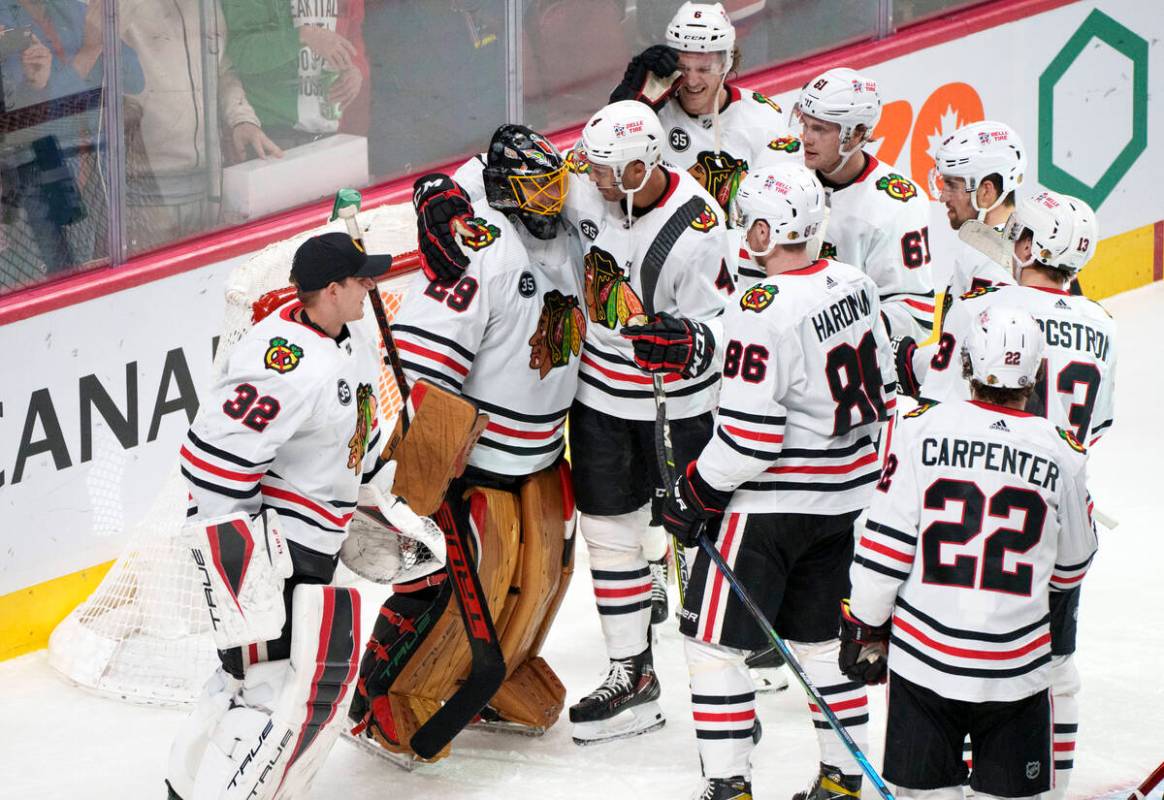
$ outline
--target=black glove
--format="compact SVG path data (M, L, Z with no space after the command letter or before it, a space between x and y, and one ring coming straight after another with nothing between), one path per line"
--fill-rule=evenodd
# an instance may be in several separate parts
M839 667L844 674L855 682L872 685L886 682L887 675L887 653L889 644L890 626L889 621L879 626L870 626L852 615L849 605L849 600L845 599L841 602Z
M907 336L891 339L897 377L898 393L916 398L920 395L920 388L913 367L913 357L917 348L915 340Z
M472 208L468 197L462 188L449 177L440 173L432 173L418 178L413 187L413 205L417 215L418 247L422 269L430 281L448 282L460 277L469 264L469 260L457 242L454 222L472 217Z
M686 473L677 477L664 503L662 518L664 529L686 547L697 547L700 536L706 534L708 521L722 513L733 493L715 489L706 483L696 468L696 461L688 463Z
M653 373L677 373L686 378L696 377L703 373L711 363L714 352L714 340L708 325L688 319L673 317L665 313L659 313L653 322L642 325L630 325L622 328L621 334L632 341L636 364L645 371Z
M610 95L610 102L625 100L636 100L646 104L656 111L663 107L671 95L677 82L678 53L667 45L655 45L648 48L630 61L624 73L623 80Z

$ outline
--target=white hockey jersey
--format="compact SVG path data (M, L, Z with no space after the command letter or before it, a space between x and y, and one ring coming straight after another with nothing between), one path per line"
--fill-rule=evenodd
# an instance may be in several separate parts
M912 182L892 167L865 153L868 162L865 169L851 184L834 189L822 178L831 209L820 255L859 267L875 281L881 294L882 311L888 319L891 336L910 336L919 342L927 339L933 328L934 292L929 245L929 203Z
M948 286L946 290L947 298L956 299L975 289L991 286L1012 285L1015 281L1011 272L977 249L959 239L955 242L953 260ZM995 230L1002 236L1002 226L995 226Z
M658 111L658 118L667 136L662 153L664 161L673 168L698 173L697 178L722 207L726 207L730 192L730 179L737 170L754 170L765 163L787 158L802 159L801 141L790 134L783 112L775 102L759 92L725 84L728 99L719 114L721 137L719 154L715 154L715 140L712 114L693 116L684 111L678 97L673 97Z
M668 374L665 381L669 414L675 419L690 418L715 407L725 295L732 282L730 267L734 260L720 208L689 174L660 167L667 175L668 187L660 200L648 209L637 209L633 225L628 227L623 205L605 201L585 174L590 165L578 161L574 150L567 159L572 171L563 215L580 233L584 255L585 304L589 322L579 377L578 399L593 409L626 419L654 420L655 414L651 376L634 364L632 344L619 332L634 315L663 312L708 323L716 343L716 358L705 373L690 379Z
M409 286L392 328L408 380L426 378L470 398L489 418L488 426L469 456L469 464L491 472L506 475L528 475L552 464L563 450L565 418L576 392L579 360L587 326L578 266L581 256L577 235L563 225L554 240L537 240L509 222L506 217L481 200L473 205L475 219L468 221L476 236L459 238L470 264L459 280L450 285L430 282L419 272Z
M1074 296L1065 291L1012 285L973 290L952 304L935 352L923 374L917 374L923 398L941 401L969 398L969 384L962 378L961 351L975 316L990 307L1019 307L1032 315L1043 331L1045 342L1043 378L1038 385L1027 409L1074 433L1080 441L1092 447L1112 425L1114 414L1114 384L1116 361L1115 322L1099 304L1082 296Z
M900 421L851 566L851 611L871 626L892 620L888 668L902 677L948 698L973 702L1018 700L1048 687L1050 680L1049 586L1062 591L1079 585L1097 548L1086 486L1086 453L1073 436L1043 419L1020 411L968 401L919 406Z
M892 355L880 314L877 286L856 267L821 259L806 268L771 276L740 290L725 319L723 378L714 436L698 458L698 471L714 488L734 491L729 511L836 514L865 508L879 472L877 444L881 426L896 406Z
M181 470L189 486L188 515L206 519L241 511L253 516L268 506L278 511L287 538L314 551L332 555L339 551L355 506L360 483L372 474L380 448L381 413L377 393L380 365L378 346L360 325L349 324L347 337L339 342L304 321L302 304L291 300L259 322L231 352L225 371L207 394L180 450Z

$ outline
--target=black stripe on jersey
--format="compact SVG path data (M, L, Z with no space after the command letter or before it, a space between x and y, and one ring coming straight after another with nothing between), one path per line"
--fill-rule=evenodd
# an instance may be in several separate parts
M865 558L855 553L853 562L871 571L902 581L906 580L909 576L910 572L896 570Z
M863 449L874 447L872 439L868 436L863 436L852 444L841 448L831 449L788 448L782 449L782 457L789 458L802 458L806 459L819 458L837 458L849 456Z
M454 340L435 334L415 326L398 324L392 324L390 327L393 332L399 331L445 346L460 355L471 363L475 358L475 354Z
M866 528L874 532L902 542L906 544L915 545L918 538L872 520L868 520L866 524Z
M1054 766L1056 770L1062 770L1073 769L1073 759L1065 760L1060 760L1056 759L1054 762Z
M867 713L855 717L847 718L838 718L842 726L847 728L867 724L870 718ZM820 729L828 729L832 726L826 721L813 720L814 727Z
M817 687L819 692L822 696L827 695L838 694L865 689L865 685L857 682L844 682L846 683L832 685L821 687Z
M755 691L741 694L728 696L718 695L707 695L691 694L691 701L693 705L699 704L708 705L731 705L755 701Z
M186 516L188 519L197 516L198 512L197 506L193 506L188 508L186 512Z
M1112 418L1107 420L1094 426L1093 426L1090 433L1093 436L1097 435L1111 426L1113 422Z
M1083 562L1071 565L1066 565L1054 564L1054 570L1062 572L1069 572L1078 571L1089 566L1092 561L1093 561L1094 555Z
M261 509L265 509L269 508L277 512L280 517L292 517L306 524L324 531L331 533L343 534L345 530L324 525L313 519L292 509L282 506L276 506L269 503L264 503Z
M935 290L930 290L926 292L900 292L884 294L879 295L879 300L883 302L889 300L900 298L914 298L935 299Z
M746 727L722 730L710 730L697 727L696 732L697 739L705 740L750 739L754 736L754 724Z
M786 416L771 416L751 414L721 407L718 412L720 417L728 417L751 423L770 425L784 425L786 422Z
M931 668L944 673L964 677L999 679L1018 677L1032 672L1049 663L1051 659L1050 649L1043 655L1026 664L1016 667L1004 669L990 669L955 666L923 653L910 643L902 640L898 635L891 635L889 644L900 648Z
M638 578L644 578L650 575L650 571L648 567L635 570L619 571L598 570L592 569L590 570L593 580L605 580L609 581L622 580L630 580Z
M933 329L933 325L932 320L924 317L913 317L914 320L921 329L932 331ZM926 312L918 312L922 314Z
M228 488L196 477L189 472L184 465L180 469L183 476L193 484L198 487L217 494L237 499L248 499L257 495L260 491L260 484L256 483L251 489L245 490L240 490Z
M463 396L474 403L478 408L493 415L505 417L517 421L529 423L550 423L557 422L564 418L569 411L569 407L549 414L528 414L492 404L468 395Z
M461 391L462 385L460 381L453 379L447 374L435 369L430 368L407 360L401 359L401 365L405 370L419 373L433 378L447 385L453 386L458 393Z
M633 361L620 356L603 351L598 349L588 342L583 342L583 351L600 359L620 366L630 367L636 370L640 369Z
M520 456L531 456L555 452L564 446L563 437L557 436L549 443L532 447L524 447L502 443L483 435L478 440L477 445L494 449Z
M821 492L837 492L851 489L877 481L880 475L880 470L875 468L869 474L841 482L835 483L814 482L804 483L789 481L750 481L742 484L739 489L758 491L798 491Z
M730 447L737 452L748 457L769 461L775 461L781 457L781 453L767 450L758 450L745 447L735 441L735 440L718 426L716 428L716 435Z
M579 379L609 395L626 398L654 398L653 390L628 390L613 387L601 380L580 370ZM716 384L720 380L720 375L716 373L704 381L674 390L668 389L665 395L669 398L683 397L698 393Z
M619 615L631 613L650 608L652 603L649 597L649 598L626 605L612 606L601 604L597 605L598 611L601 615Z
M274 458L259 462L253 462L229 452L221 449L202 440L192 430L188 430L187 435L188 440L198 448L220 459L248 468L260 468L272 462Z
M944 635L956 638L993 643L1008 643L1019 639L1031 633L1048 624L1050 620L1050 611L1039 620L1017 629L1003 633L991 633L953 628L945 625L932 617L920 611L898 596L897 605L933 629Z
M767 277L766 271L750 268L742 265L738 265L737 273L741 278L743 277L755 279L763 279Z
M654 240L649 247L641 263L639 274L642 287L641 299L648 316L655 317L654 297L661 273L667 259L677 241L690 224L701 215L707 203L697 194L679 206L659 230Z
M1077 733L1078 729L1078 723L1053 723L1053 733Z

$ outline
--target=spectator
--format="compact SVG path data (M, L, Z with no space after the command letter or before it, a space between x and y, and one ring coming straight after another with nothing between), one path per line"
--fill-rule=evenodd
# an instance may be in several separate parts
M208 171L217 161L206 157L211 148L223 147L231 162L282 156L282 151L265 133L227 56L221 55L218 61L218 104L223 142L219 130L208 130L204 118L203 60L209 39L202 32L202 0L119 0L125 41L136 49L145 75L145 90L126 102L127 184L127 226L130 252L134 253L161 246L202 232L217 225L216 211L209 202L212 175ZM218 2L214 3L218 24L210 52L223 54L226 28Z
M364 13L364 0L337 0L333 3L290 3L285 0L224 0L223 8L228 30L226 51L267 134L279 147L295 147L338 132L344 111L357 99L368 76L361 29Z

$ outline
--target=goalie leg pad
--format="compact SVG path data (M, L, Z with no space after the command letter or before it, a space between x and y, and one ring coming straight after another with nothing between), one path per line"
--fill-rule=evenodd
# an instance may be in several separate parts
M286 616L283 594L283 583L293 572L291 556L280 530L277 513L268 508L263 514L253 519L243 513L196 522L184 527L180 535L200 574L216 647L221 650L246 644L279 638Z
M289 661L252 664L230 709L221 719L212 736L197 773L192 800L266 800L298 797L304 795L339 733L343 708L357 673L360 609L359 596L354 590L302 584L293 590L291 655Z
M241 688L241 681L220 669L215 672L208 681L192 712L183 723L171 747L167 772L167 782L174 793L183 798L193 798L195 781L212 735L230 708L231 702Z

